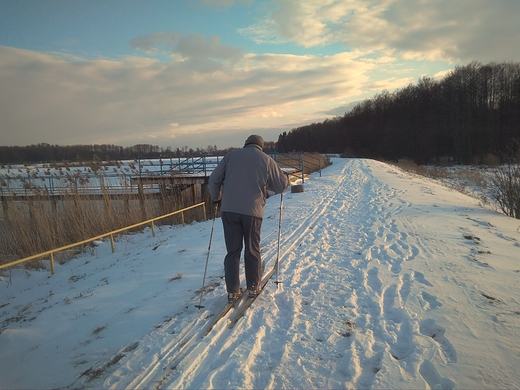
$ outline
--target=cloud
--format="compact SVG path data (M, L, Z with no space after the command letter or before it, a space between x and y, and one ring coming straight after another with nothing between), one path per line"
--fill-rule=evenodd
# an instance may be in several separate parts
M260 116L263 118L281 118L284 116L280 114L273 110L273 111L262 113Z
M329 0L274 0L274 6L268 16L256 24L240 31L258 42L292 42L304 47L322 46L340 43L346 47L366 51L391 51L392 55L408 59L444 61L468 61L476 59L483 61L504 61L520 59L520 52L513 50L520 38L520 25L517 20L520 13L520 2L516 0L493 1L485 0Z
M349 112L356 106L363 101L361 100L357 100L359 101L354 101L331 109L326 111L325 114L336 117L341 116Z
M371 83L366 87L376 92L385 90L389 90L388 91L397 89L402 88L414 82L414 79L411 77L399 78L391 77L393 78L378 80Z
M150 53L157 53L161 50L165 50L169 52L174 52L178 41L181 39L182 35L180 33L173 31L168 32L160 32L158 33L145 35L133 38L131 41L131 46L137 49Z
M211 36L207 41L204 35L194 34L179 40L177 47L177 52L183 55L194 58L204 58L229 59L235 59L241 57L242 50L239 48L235 48L230 46L222 45L218 36Z
M350 97L360 95L370 82L368 74L376 65L372 59L367 59L360 53L343 53L325 57L270 54L248 54L234 60L221 62L218 69L202 71L186 64L195 58L175 57L169 62L143 57L128 57L118 60L89 60L76 57L72 58L0 46L0 116L2 120L0 135L4 145L22 145L42 142L66 144L112 143L122 145L131 145L149 138L168 147L203 140L197 146L218 143L211 140L223 134L249 132L253 129L291 129L293 124L326 119L325 110L338 105ZM206 40L203 48L194 51L193 56L202 51L210 55L213 47L219 49L219 43ZM227 58L226 51L218 49L219 58ZM154 46L144 40L138 44L150 48ZM173 138L177 144L170 145Z
M447 70L441 71L434 74L433 77L434 79L439 80L443 79L446 76L454 69L449 69Z
M169 32L161 32L137 37L132 39L131 44L134 48L142 50L148 53L157 53L161 51L179 55L183 57L201 59L215 59L222 60L237 59L242 56L242 49L222 44L219 37L213 35L208 40L204 35L198 34L193 34L186 36L174 31Z
M131 45L135 48L152 55L163 54L169 55L174 61L183 62L184 67L193 71L204 73L209 73L223 69L223 63L230 62L237 62L242 56L242 49L222 44L219 37L213 35L207 39L204 35L198 34L193 34L186 36L174 31L169 32L162 32L136 37L131 40Z

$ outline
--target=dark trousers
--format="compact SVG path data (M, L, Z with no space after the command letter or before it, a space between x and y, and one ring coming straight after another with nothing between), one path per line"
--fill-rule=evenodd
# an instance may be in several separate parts
M255 217L231 212L222 212L221 214L224 231L224 235L227 252L224 263L226 288L229 293L238 292L240 288L239 270L240 266L240 257L243 246L245 242L245 252L244 256L246 283L248 289L255 289L260 285L261 279L261 264L260 241L262 218Z

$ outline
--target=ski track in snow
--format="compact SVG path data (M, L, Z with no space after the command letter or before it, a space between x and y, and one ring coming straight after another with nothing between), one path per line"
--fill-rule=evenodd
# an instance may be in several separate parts
M477 207L465 206L468 198L462 198L460 204L443 203L441 186L413 180L392 167L375 161L352 159L328 167L325 176L313 175L310 190L284 196L279 275L275 274L262 293L232 330L227 327L232 311L219 322L205 338L199 337L209 320L225 303L223 280L208 279L215 286L204 294L203 310L194 309L200 295L193 296L180 311L165 319L141 339L133 341L108 358L104 357L76 378L69 388L401 388L513 387L517 383L511 375L517 365L513 358L509 366L499 368L486 357L501 354L500 344L488 339L482 329L493 328L502 342L508 342L520 328L520 302L494 284L493 290L479 282L495 272L486 243L495 240L520 248L517 240L494 229ZM264 226L277 226L262 233L262 249L267 271L277 259L278 211L271 207L265 215ZM401 176L408 183L396 190L377 178L389 174ZM480 344L482 359L467 358L472 342ZM439 228L430 234L429 226L445 224L446 234ZM461 312L458 301L474 309ZM487 324L473 329L470 325L476 321ZM427 208L435 208L435 214L430 218ZM465 370L463 378L458 375L458 368ZM406 201L413 192L414 203ZM272 283L278 277L282 284ZM449 293L437 289L449 288ZM510 353L520 354L519 348Z
M258 364L248 372L263 372L264 376L247 378L235 384L253 388L262 387L279 388L288 386L287 378L291 378L291 385L295 387L332 388L344 387L367 388L378 385L375 378L381 370L385 359L397 362L408 359L414 352L414 328L430 339L433 333L440 333L433 322L421 327L402 307L408 296L411 285L416 282L428 283L421 274L401 273L403 262L412 261L422 249L420 244L400 231L395 218L407 204L399 200L399 194L375 180L366 167L360 166L338 174L336 182L327 183L321 180L319 187L327 194L333 194L333 198L325 201L317 207L320 217L313 220L306 235L302 237L297 249L287 257L283 271L287 278L283 283L291 293L275 295L275 308L258 314L272 318L264 322L276 324L277 332L288 332L282 336L274 333L268 338L262 334L262 349L252 361ZM420 365L421 376L431 386L453 387L454 381L438 377L432 362L418 360L414 366ZM275 354L279 359L273 372L266 371L263 353L270 355L268 361L272 361L273 350L277 352L277 339L292 339ZM444 337L437 346L447 360L457 360L455 351L449 348L449 341ZM395 275L395 283L385 286L379 276L381 265ZM225 383L201 382L201 386L219 387ZM337 225L338 218L352 222ZM302 375L294 375L294 369L300 370ZM428 300L435 303L435 296L429 296ZM380 340L375 336L382 334L386 337ZM302 379L300 383L294 381L294 377ZM254 317L250 328L254 331ZM415 370L413 363L408 369Z

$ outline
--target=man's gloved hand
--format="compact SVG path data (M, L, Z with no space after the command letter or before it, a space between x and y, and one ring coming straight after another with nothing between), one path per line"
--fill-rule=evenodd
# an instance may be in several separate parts
M269 198L275 195L277 194L273 191L269 190L267 190L267 198Z

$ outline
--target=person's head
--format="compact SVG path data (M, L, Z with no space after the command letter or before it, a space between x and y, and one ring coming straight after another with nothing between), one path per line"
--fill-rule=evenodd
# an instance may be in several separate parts
M262 137L259 135L250 135L245 142L245 145L243 146L246 146L250 144L254 144L260 146L263 150L264 145L264 141Z

